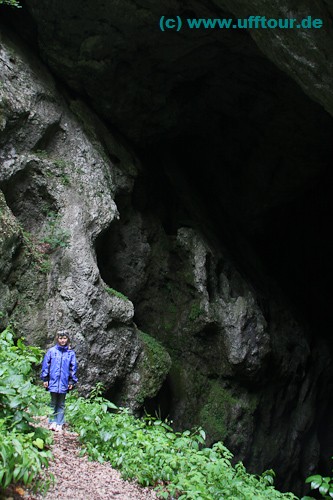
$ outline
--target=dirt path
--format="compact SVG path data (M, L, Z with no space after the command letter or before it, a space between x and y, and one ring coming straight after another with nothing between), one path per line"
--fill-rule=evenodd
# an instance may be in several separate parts
M143 488L133 483L122 480L119 472L112 468L110 464L89 461L86 456L82 457L79 456L80 448L80 444L76 433L65 430L63 434L54 433L54 442L52 449L54 460L48 469L56 478L56 483L54 487L50 488L46 496L26 494L22 497L28 500L105 500L113 499L124 500L150 500L157 499L155 492L148 488ZM42 419L40 425L47 426L46 420Z

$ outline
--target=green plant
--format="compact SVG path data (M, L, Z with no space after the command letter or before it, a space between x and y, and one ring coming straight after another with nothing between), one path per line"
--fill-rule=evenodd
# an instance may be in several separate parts
M0 0L0 6L1 4L8 5L14 7L20 8L22 7L18 1L16 0Z
M51 268L51 265L48 254L59 248L69 247L70 232L61 228L60 225L61 215L53 211L47 211L47 224L45 236L38 240L29 232L24 229L22 225L19 225L22 241L26 250L32 259L35 265L39 271L45 274L49 272ZM46 205L42 208L46 211Z
M40 241L49 245L51 250L55 250L58 248L64 248L69 246L70 235L69 231L60 227L61 218L60 214L53 211L49 211L47 215L47 224L46 235Z
M200 304L194 302L193 304L192 302L191 308L189 314L189 319L190 321L194 321L200 317L203 313L204 312L200 305Z
M180 499L215 500L223 498L246 500L253 498L257 500L297 499L292 493L280 493L273 487L274 471L267 471L258 476L248 473L241 462L233 466L231 462L233 455L221 442L217 442L210 448L205 447L205 432L201 428L174 433L169 421L148 416L138 420L126 409L117 407L97 394L87 399L70 394L67 415L72 425L78 433L83 444L82 454L87 453L92 459L102 462L107 461L120 470L125 479L135 478L142 485L155 487L160 498L168 498L172 497Z
M53 165L57 167L57 169L46 169L44 172L46 176L51 178L55 176L60 178L61 183L65 186L70 184L70 178L65 171L68 165L74 166L70 161L69 163L65 160L60 158L56 158L52 157L48 151L44 150L38 150L34 151L34 155L43 160L48 160L53 163Z
M333 477L324 477L318 474L312 475L307 478L305 482L310 484L311 490L318 490L322 497L326 499L333 499ZM305 496L300 500L313 500L313 498L309 496Z
M48 466L51 454L48 450L44 449L45 445L45 440L35 436L35 432L24 434L13 429L7 430L5 420L0 420L0 488L4 489L13 483L22 483L28 486L33 486L34 490L42 491L47 490L49 486L49 482L44 483L44 481L38 477L44 467Z
M105 288L105 289L108 294L111 295L115 296L123 300L124 300L128 301L129 299L125 295L118 291L112 288L108 287Z
M63 185L65 186L70 184L70 180L69 176L65 173L65 170L67 166L67 162L65 160L61 159L53 159L53 164L57 166L60 170L61 174L60 175L60 179Z
M26 347L21 339L17 340L15 345L14 340L13 333L10 326L1 333L0 338L0 418L5 420L8 428L15 428L21 431L31 431L31 415L25 410L29 407L32 412L37 411L35 386L31 383L32 371L32 366L40 363L42 358L42 352L39 348L31 347Z
M53 457L48 449L51 439L50 432L37 426L33 416L39 414L41 387L36 387L33 383L33 367L41 362L43 353L39 348L25 346L22 339L15 341L12 329L8 326L0 335L0 489L6 489L10 484L19 482L40 489L49 486L38 477L42 469L48 466L49 460Z
M47 159L49 157L49 153L45 150L39 150L39 149L34 152L35 156L37 156L39 158L43 159Z

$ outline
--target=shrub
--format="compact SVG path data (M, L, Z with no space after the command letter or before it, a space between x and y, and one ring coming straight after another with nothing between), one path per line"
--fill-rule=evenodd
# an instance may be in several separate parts
M169 422L147 416L141 420L132 416L127 409L120 408L96 394L87 399L70 395L70 403L67 407L67 415L72 425L78 432L81 440L84 443L82 453L88 453L91 459L102 462L107 461L120 470L125 479L136 479L142 486L153 486L157 491L160 498L198 499L207 500L224 498L243 499L256 498L256 500L295 499L294 494L278 492L273 485L274 471L267 471L260 476L248 474L242 463L233 466L231 462L233 455L220 441L211 448L205 448L205 432L200 428L190 431L174 432Z
M333 477L324 477L318 474L315 475L312 475L307 478L305 482L310 484L311 490L317 490L324 499L333 499ZM301 498L303 500L313 500L313 497L307 496Z
M52 456L47 448L51 441L50 433L44 429L37 427L32 415L37 415L40 411L39 399L42 389L33 385L33 366L40 363L42 356L42 351L38 348L25 346L21 338L15 344L13 333L9 327L0 334L0 490L7 488L10 484L20 482L26 485L32 485L36 488L48 487L46 483L41 482L38 477L43 468L47 466Z

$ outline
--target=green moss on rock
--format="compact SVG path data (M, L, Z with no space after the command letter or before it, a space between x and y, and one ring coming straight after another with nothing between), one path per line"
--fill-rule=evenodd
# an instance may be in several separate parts
M189 317L188 315L190 321L194 321L200 317L204 312L200 304L196 302L193 302L190 309L189 313Z
M140 375L140 382L141 388L136 397L137 402L141 404L143 403L145 399L154 397L156 395L169 371L171 366L171 359L168 353L158 341L146 333L139 331L139 338L143 347L143 353L139 362L138 371Z
M47 263L47 256L39 252L37 247L27 232L25 232L8 207L2 192L0 190L0 309L3 313L3 317L0 321L0 326L9 321L23 334L32 332L31 339L37 344L43 337L46 328L45 307L45 302L47 282L44 272L40 265Z
M236 405L237 401L218 381L210 382L210 389L208 392L206 402L202 407L199 414L203 427L214 441L215 436L218 440L224 439L228 434L227 424L228 420L228 415L230 415L233 406Z

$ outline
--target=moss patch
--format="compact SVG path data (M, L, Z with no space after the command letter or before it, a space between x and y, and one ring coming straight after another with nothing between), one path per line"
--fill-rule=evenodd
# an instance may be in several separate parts
M123 294L120 292L110 287L106 287L106 289L105 289L108 294L111 295L115 296L123 300L128 301L129 301L128 297Z
M160 388L162 383L169 371L171 366L171 359L168 353L158 341L146 333L139 331L139 338L143 346L143 355L139 363L138 369L141 381L141 388L136 398L138 403L142 404L146 398L151 398L155 396Z
M199 414L200 421L202 426L210 436L212 440L223 440L228 434L227 422L233 406L238 402L224 387L222 387L218 381L210 382L210 389L208 393L206 401L202 407Z
M201 306L198 302L193 302L190 309L189 316L188 316L190 321L194 321L200 317L203 313L204 312Z

